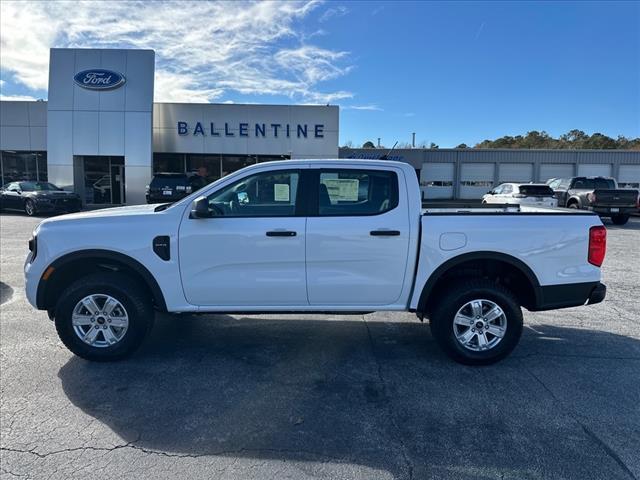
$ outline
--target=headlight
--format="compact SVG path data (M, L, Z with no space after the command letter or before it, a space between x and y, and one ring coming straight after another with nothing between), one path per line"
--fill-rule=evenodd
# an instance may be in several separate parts
M31 254L30 262L33 262L37 254L37 236L33 235L29 240L28 243L28 247Z

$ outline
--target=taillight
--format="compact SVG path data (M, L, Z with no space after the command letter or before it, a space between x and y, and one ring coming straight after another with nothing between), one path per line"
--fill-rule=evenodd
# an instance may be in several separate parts
M596 194L594 193L589 193L587 196L588 200L592 203L596 203L597 199Z
M596 266L600 267L604 261L606 250L606 229L603 225L590 227L589 233L588 262Z

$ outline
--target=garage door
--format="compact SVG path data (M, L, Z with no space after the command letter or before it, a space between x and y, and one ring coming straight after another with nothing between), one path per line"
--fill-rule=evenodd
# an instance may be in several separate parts
M453 198L454 163L423 163L420 175L420 182L423 199L449 199Z
M494 163L463 163L461 166L460 191L460 197L463 199L479 199L493 187L494 167Z
M504 163L498 165L499 171L499 183L512 182L531 182L533 179L533 164L527 163L518 164L516 163Z
M541 164L540 169L539 182L545 182L550 179L555 178L568 178L574 176L574 164Z
M607 177L611 176L611 164L578 164L578 176L602 176Z
M620 165L619 169L618 182L621 188L633 188L637 189L640 188L640 165Z

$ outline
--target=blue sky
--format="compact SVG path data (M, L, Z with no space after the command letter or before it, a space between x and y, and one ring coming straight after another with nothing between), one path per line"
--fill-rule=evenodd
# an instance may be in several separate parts
M0 9L2 49L0 53L2 98L46 98L46 73L49 47L139 47L156 49L156 101L280 103L329 103L341 105L340 143L382 139L382 143L409 142L414 131L417 141L452 147L463 142L471 145L484 139L523 133L529 130L545 130L555 136L574 128L611 135L640 136L640 2L611 2L327 2L221 3L148 3L140 2L38 3L2 2Z

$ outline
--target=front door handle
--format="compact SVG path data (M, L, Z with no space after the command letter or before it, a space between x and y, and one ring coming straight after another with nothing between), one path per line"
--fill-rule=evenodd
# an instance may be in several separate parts
M297 232L293 231L275 230L277 231L268 231L267 230L266 235L270 237L292 237L297 235Z
M373 236L398 236L402 233L401 232L397 230L372 230L374 231L370 231L370 235Z

